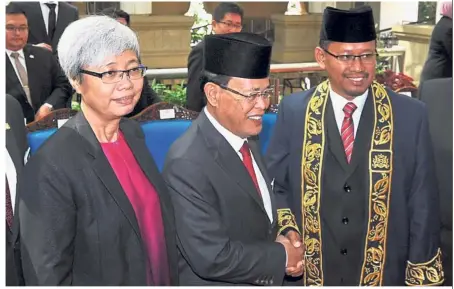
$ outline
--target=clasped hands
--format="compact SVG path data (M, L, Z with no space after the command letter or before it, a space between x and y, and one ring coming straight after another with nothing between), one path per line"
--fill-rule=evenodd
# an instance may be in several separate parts
M303 274L304 270L304 247L302 243L300 235L296 231L291 230L284 235L286 236L280 235L277 237L276 241L282 244L285 248L287 255L287 261L286 274L293 277L297 277Z

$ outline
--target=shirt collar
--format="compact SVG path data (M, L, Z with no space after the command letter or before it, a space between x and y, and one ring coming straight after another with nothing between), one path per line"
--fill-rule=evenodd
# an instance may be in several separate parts
M333 107L343 109L346 104L350 102L352 102L356 105L357 109L354 111L358 111L361 112L364 106L367 99L368 93L368 89L361 95L356 97L352 100L350 101L343 97L338 94L332 90L331 85L330 87L330 96Z
M11 53L15 52L19 53L20 57L20 58L25 59L25 55L24 54L23 49L17 50L19 51L14 51L7 49L6 50L6 51L9 57L11 57Z
M56 4L56 9L59 5L59 2L57 1L40 1L40 3L42 7L47 7L45 8L49 7L45 4Z
M244 143L248 139L244 139L234 134L222 126L209 112L205 106L204 111L208 119L220 134L223 136L236 152L239 152Z

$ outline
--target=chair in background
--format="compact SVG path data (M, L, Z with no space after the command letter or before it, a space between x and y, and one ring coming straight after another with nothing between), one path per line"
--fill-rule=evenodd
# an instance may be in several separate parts
M179 106L163 102L161 102L150 106L137 115L131 118L140 122L145 136L146 144L156 163L160 171L162 171L167 153L170 147L176 139L178 139L189 127L194 119L198 117L198 112L191 111Z
M53 111L41 119L30 123L26 127L28 132L27 137L30 149L30 155L33 155L45 141L55 133L59 127L63 125L65 121L66 121L77 113L77 110L72 110L68 108L64 108Z
M262 129L259 135L259 140L262 154L264 155L268 146L277 118L277 105L271 105L264 115L262 119Z

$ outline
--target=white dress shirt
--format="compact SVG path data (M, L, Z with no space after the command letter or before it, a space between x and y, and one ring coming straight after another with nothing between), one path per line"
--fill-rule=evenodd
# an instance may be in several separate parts
M17 51L13 51L6 49L6 52L12 65L21 84L23 87L23 85L22 81L18 72L18 70L15 64L15 59L10 55L14 52L20 53L19 54L19 61L23 66L25 70L27 73L28 74L25 60L25 56L23 50L23 49Z
M14 212L15 200L16 193L17 175L14 163L6 147L5 146L6 165L5 169L9 187L13 212Z
M210 121L216 129L227 141L232 147L242 161L242 154L239 152L244 143L247 139L240 138L222 126L208 111L205 106L204 111ZM256 162L251 151L252 162L255 174L256 174L257 180L262 198L263 199L264 207L271 223L273 222L273 217L270 196L266 183ZM259 192L256 193L259 194Z
M40 3L43 19L45 24L46 32L47 34L48 32L48 21L50 9L49 8L46 4L46 3L51 4L56 4L55 10L56 18L55 20L57 24L58 16L59 5L58 1L40 1Z
M340 135L341 133L342 124L345 116L343 109L347 103L351 102L355 104L357 108L353 113L352 118L353 118L354 132L354 136L356 137L357 130L359 125L359 123L364 106L367 99L368 94L368 90L363 94L354 98L354 99L350 101L341 96L335 92L330 88L330 96L332 104L334 111L336 121Z

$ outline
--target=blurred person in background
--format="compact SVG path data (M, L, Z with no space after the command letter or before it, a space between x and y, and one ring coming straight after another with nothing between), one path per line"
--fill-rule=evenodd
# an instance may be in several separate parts
M21 105L25 119L29 122L40 119L55 109L64 108L71 97L72 89L59 64L55 56L49 51L43 48L27 44L27 40L29 35L29 22L24 12L11 2L6 8L6 93L11 95L17 99Z
M423 68L420 79L420 83L430 79L444 78L448 78L452 77L453 60L452 56L453 50L452 43L453 39L452 28L453 26L452 21L452 1L446 1L441 3L440 13L442 16L435 26L432 33L429 48L428 57Z
M193 47L188 57L188 73L186 103L186 108L195 111L200 112L206 104L206 97L202 86L201 85L201 79L203 67L203 60L204 40L203 40L194 47ZM212 31L216 34L220 35L221 34L241 32L243 25L243 9L238 4L231 2L221 2L215 9L213 13L212 27Z
M65 123L39 150L26 165L18 189L18 203L22 265L26 285L67 285L116 286L177 285L177 258L173 210L164 180L146 146L142 129L137 122L124 117L131 112L139 99L143 85L143 77L147 68L139 62L139 44L136 34L129 28L106 16L90 16L70 24L63 34L58 46L60 64L75 90L82 96L81 111Z
M18 210L15 210L16 198L16 192L17 184L27 157L28 146L24 118L20 104L13 96L6 94L5 111L6 116L5 151L5 162L6 182L5 186L6 202L6 275L6 286L15 286L24 285L23 282L20 253L19 232L18 222L15 216Z
M28 43L47 49L57 55L57 46L62 34L67 26L74 21L78 20L79 14L77 7L62 1L51 1L43 0L45 1L15 2L10 2L17 7L22 10L27 17L29 22L29 34Z
M445 273L445 281L444 286L452 286L453 266L453 232L452 228L453 214L453 188L452 184L453 178L453 84L453 78L443 78L441 79L432 79L421 83L419 90L419 99L426 103L429 121L429 128L432 140L435 158L435 165L440 195L439 201L440 205L441 225L440 239L441 243L444 273Z

